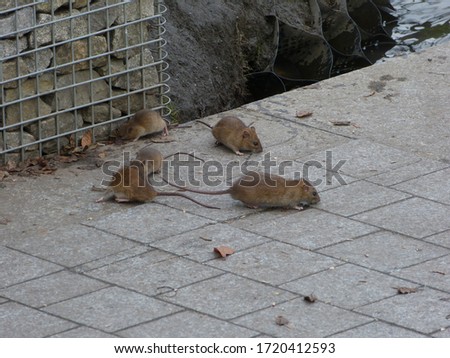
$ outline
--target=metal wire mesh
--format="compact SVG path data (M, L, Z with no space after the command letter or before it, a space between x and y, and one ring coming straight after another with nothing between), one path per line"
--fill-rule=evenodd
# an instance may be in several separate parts
M169 102L165 59L167 54L164 50L164 13L166 9L160 0L49 0L7 0L0 5L0 161L18 160L58 151L65 146L78 142L85 131L91 130L94 140L108 137L111 131L120 122L141 108L151 108L165 112Z

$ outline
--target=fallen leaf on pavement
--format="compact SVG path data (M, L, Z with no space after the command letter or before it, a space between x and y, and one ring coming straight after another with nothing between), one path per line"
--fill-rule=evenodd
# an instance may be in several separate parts
M5 177L9 176L9 173L6 171L4 171L0 170L0 181L4 179Z
M417 289L415 288L402 287L398 287L397 290L398 293L401 294L406 294L413 293L417 292Z
M334 121L330 121L330 123L331 123L335 126L347 126L351 125L351 121L340 120L336 120Z
M199 238L205 241L212 241L212 239L202 236L199 236Z
M55 161L56 160L63 163L69 163L74 162L79 160L79 157L78 157L74 155L68 156L60 156L62 155L55 157Z
M223 258L224 258L229 255L233 254L235 252L232 248L225 246L214 247L213 252L219 253L218 254Z
M314 294L310 294L310 295L304 297L304 300L310 303L314 303L317 299L317 298Z
M442 271L438 271L434 270L433 272L432 270L432 273L436 273L442 275L446 275L446 273Z
M299 111L297 112L296 113L296 117L299 118L303 118L311 116L313 113L314 112L306 111Z
M281 315L280 315L276 317L275 322L277 325L282 326L287 325L289 324L289 320L288 319Z

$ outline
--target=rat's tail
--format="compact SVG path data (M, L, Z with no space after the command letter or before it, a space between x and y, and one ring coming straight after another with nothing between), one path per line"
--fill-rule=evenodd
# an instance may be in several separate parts
M201 123L206 126L210 128L211 130L213 127L207 123L200 120L196 120L196 122Z
M186 191L200 194L213 195L218 195L229 194L231 189L232 188L228 189L219 191L206 191L198 190L191 188L183 187L176 184L170 182L161 175L161 179L166 183L171 186L175 187L181 190L182 191Z
M199 157L198 157L192 153L184 152L181 151L168 155L165 157L163 158L166 159L180 154L187 155L204 163L205 161L205 160Z
M169 196L180 196L189 200L197 204L206 208L213 209L220 209L220 208L213 206L208 205L200 202L188 196L181 193L173 192L159 192L158 195Z

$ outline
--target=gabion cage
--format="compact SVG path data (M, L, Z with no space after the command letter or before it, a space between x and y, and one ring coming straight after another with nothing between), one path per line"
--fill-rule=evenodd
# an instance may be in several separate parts
M9 160L16 161L58 151L72 143L78 143L85 131L91 131L93 140L107 138L120 121L125 119L140 109L149 108L161 111L164 116L169 101L166 68L163 33L165 20L163 16L166 9L160 0L3 0L0 5L0 164Z

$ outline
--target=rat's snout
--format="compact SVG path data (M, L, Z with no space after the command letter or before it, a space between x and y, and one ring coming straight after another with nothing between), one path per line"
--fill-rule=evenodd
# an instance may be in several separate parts
M315 194L313 197L312 203L315 204L319 202L321 201L319 200L321 200L319 195L316 191Z
M263 151L263 149L261 143L258 141L254 141L253 143L254 149L253 151L257 153L259 153Z

